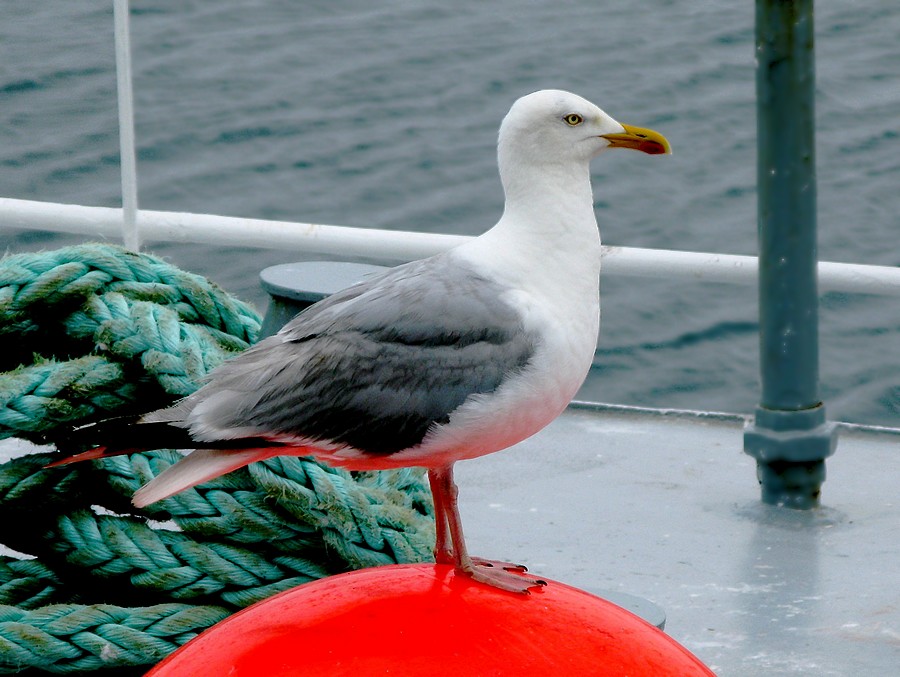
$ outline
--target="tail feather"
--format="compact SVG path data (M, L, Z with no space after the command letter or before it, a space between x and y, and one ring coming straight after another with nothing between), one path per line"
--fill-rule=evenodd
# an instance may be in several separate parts
M44 466L46 468L50 468L67 465L73 463L133 453L140 451L142 449L130 448L125 448L110 450L105 447L101 446L87 451L67 456L61 459L56 460Z
M107 419L73 428L62 434L57 433L51 441L64 456L46 467L54 467L76 462L157 449L196 449L212 447L223 450L238 450L259 449L269 446L280 446L280 444L260 437L251 437L211 441L193 439L188 429L166 421L147 421L135 416ZM95 448L84 451L88 447Z
M149 420L145 417L130 416L108 419L71 429L63 436L54 440L58 449L64 456L45 467L55 467L77 462L156 449L180 449L193 451L135 492L133 499L134 506L143 507L191 487L227 473L254 462L282 454L302 456L315 454L315 449L280 442L259 437L250 437L210 441L193 439L187 429L177 424L182 421Z
M76 455L87 447L103 446L106 456L160 448L196 448L197 443L192 440L187 429L164 422L143 423L137 415L111 418L72 428L62 433L56 432L52 441L60 452ZM89 456L78 460L87 460Z
M185 489L210 480L256 461L264 460L278 454L282 447L274 448L256 448L236 450L196 449L173 465L167 468L135 493L132 501L135 506L140 508L173 495Z

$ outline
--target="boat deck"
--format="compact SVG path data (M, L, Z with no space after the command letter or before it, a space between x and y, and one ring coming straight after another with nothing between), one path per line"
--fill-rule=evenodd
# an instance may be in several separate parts
M799 512L761 504L753 459L742 453L744 418L576 404L544 431L514 449L458 465L461 509L471 551L479 555L525 563L531 571L602 595L605 590L644 597L665 610L667 631L723 677L757 675L900 675L900 431L866 429L849 426L842 431L837 453L827 461L828 479L823 488L822 508Z

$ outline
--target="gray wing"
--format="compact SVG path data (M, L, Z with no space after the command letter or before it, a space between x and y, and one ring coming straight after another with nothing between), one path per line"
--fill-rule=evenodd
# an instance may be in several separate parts
M302 312L275 336L270 337L217 369L206 386L183 402L181 414L186 414L192 432L206 441L219 437L283 434L348 445L372 454L389 454L418 444L434 424L447 422L451 413L472 395L494 392L508 375L522 369L533 355L535 338L524 331L518 313L502 299L503 286L454 262L448 254L401 266L334 295Z

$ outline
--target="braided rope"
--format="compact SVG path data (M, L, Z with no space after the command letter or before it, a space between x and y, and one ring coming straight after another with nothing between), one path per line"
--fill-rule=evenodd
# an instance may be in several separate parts
M202 377L229 356L253 343L259 330L259 318L248 305L235 300L207 279L178 269L153 256L133 253L110 245L86 244L38 254L20 254L0 259L0 365L15 369L0 376L0 439L15 435L39 441L39 434L63 423L101 417L140 399L145 408L194 391ZM90 355L70 360L69 353L79 348Z
M136 666L158 661L211 625L225 618L229 612L219 607L169 603L137 608L124 608L105 604L92 606L61 604L30 610L0 605L0 673L15 673L30 667L57 673L79 673L113 667Z
M56 594L59 582L54 573L42 563L35 560L20 560L6 557L0 559L0 598L7 604L13 605L23 609L34 609L56 600Z
M322 539L354 568L430 559L432 539L423 539L420 531L409 531L411 515L420 515L410 503L391 503L383 491L375 491L363 481L353 483L346 472L321 464L292 457L277 457L248 466L248 472L258 486L269 495L278 497L280 504L296 518L317 524L322 531ZM419 527L427 533L431 527L430 522Z
M52 534L56 549L63 555L68 564L91 570L93 577L106 580L122 577L136 590L163 591L168 597L184 601L198 598L209 599L233 607L263 599L274 592L335 573L318 564L298 556L276 555L212 540L197 541L181 532L150 528L145 521L129 516L96 515L88 511L80 511L60 519L57 532Z
M134 253L115 246L99 244L83 244L38 254L19 254L6 257L0 261L0 313L30 330L38 330L35 318L44 319L60 306L78 305L104 287L133 299L178 306L187 321L198 322L248 342L254 340L258 327L258 318L250 306L234 299L215 285L201 276L185 272L151 255ZM44 330L58 329L58 323L39 327ZM7 327L0 330L0 334L19 333Z
M0 641L0 674L32 667L60 673L152 664L229 612L298 584L352 568L430 559L433 534L430 497L420 471L408 469L376 473L348 473L308 459L278 458L249 466L138 511L128 500L135 490L181 457L176 451L162 450L46 470L47 454L32 454L0 464L0 542L38 559L0 558ZM0 436L43 440L62 424L163 405L194 390L207 372L254 341L260 318L202 277L181 271L156 258L106 245L82 245L39 254L21 254L0 260L0 366L9 370L0 374Z
M31 366L0 374L0 439L17 436L34 439L34 433L50 430L63 423L80 420L104 413L108 414L122 409L137 397L137 385L125 380L125 372L121 365L99 356L90 355L62 362L39 359Z
M430 495L425 489L421 470L410 469L354 474L308 459L282 457L249 466L146 507L143 511L157 519L171 519L185 532L246 544L264 544L286 552L293 552L309 543L326 544L337 551L352 569L391 563L422 561L431 558L433 527L430 517ZM100 460L108 473L108 481L119 493L129 494L181 457L175 452L161 450L138 455Z

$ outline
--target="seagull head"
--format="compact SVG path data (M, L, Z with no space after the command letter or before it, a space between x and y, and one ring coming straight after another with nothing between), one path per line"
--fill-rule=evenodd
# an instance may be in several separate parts
M539 165L566 163L586 164L599 153L609 148L629 148L651 154L671 154L669 143L664 136L655 131L619 123L596 105L577 95L562 90L542 90L522 97L515 102L501 124L498 145L502 165L505 159L515 163L526 162Z

